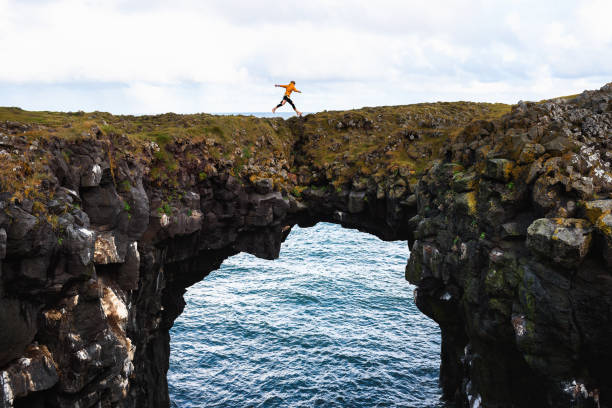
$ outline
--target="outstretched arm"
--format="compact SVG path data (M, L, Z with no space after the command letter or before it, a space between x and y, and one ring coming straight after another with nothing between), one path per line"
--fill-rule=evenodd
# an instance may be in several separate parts
M286 89L288 86L289 85L279 85L275 84L275 87L281 87Z

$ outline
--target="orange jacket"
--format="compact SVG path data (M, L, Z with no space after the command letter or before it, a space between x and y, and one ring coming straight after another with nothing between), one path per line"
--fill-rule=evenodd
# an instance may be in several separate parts
M288 97L290 96L293 91L297 91L299 92L293 83L291 83L287 85L278 85L286 89L285 95Z

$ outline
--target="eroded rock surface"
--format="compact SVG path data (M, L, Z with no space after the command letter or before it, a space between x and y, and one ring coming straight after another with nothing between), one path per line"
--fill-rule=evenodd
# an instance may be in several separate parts
M608 374L612 359L608 343L612 335L609 313L612 308L612 275L609 240L609 224L612 166L612 87L609 83L599 91L586 92L570 100L555 100L542 103L520 103L501 121L475 124L466 128L446 151L444 160L439 161L420 181L416 193L419 199L417 235L406 271L407 279L417 285L417 306L441 325L443 339L441 380L446 396L459 402L480 399L486 407L568 406L567 385L573 380L612 394L612 382ZM469 186L455 182L467 178L471 180Z
M225 258L242 251L273 260L293 225L309 226L324 220L371 233L383 238L408 240L412 250L405 277L416 286L416 305L442 327L442 363L440 379L445 397L461 406L514 407L554 407L568 404L567 386L573 379L600 389L604 404L612 393L608 372L612 362L609 340L612 336L612 86L568 99L518 104L504 118L482 117L493 106L440 104L439 112L427 104L409 108L369 108L359 111L322 113L292 120L166 115L138 119L108 116L83 118L76 112L62 126L0 121L1 182L0 207L0 407L168 407L167 378L170 327L184 308L184 290L218 268ZM175 137L158 129L169 122L191 131L190 137ZM71 138L59 135L85 125L86 129ZM151 132L153 140L137 139L144 130Z

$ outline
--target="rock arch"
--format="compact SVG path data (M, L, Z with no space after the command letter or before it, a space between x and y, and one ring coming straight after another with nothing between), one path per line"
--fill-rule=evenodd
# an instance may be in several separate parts
M265 258L275 258L291 226L327 221L359 229L386 239L406 239L412 247L405 277L417 286L417 306L440 325L442 332L441 384L446 397L468 405L480 400L488 406L559 406L570 398L563 388L573 379L601 389L604 402L612 390L607 374L612 361L610 348L612 297L612 171L612 84L597 91L587 91L577 97L517 105L501 119L479 114L495 110L495 106L460 103L322 113L288 121L167 114L154 117L128 118L99 113L80 120L81 113L66 116L69 127L33 125L13 120L1 123L3 160L15 171L3 173L0 201L0 322L0 402L3 407L56 405L167 406L168 400L165 375L168 365L169 329L183 307L184 288L200 280L230 255L243 251ZM169 123L215 136L205 139L172 137L156 129ZM91 128L69 139L62 132L84 122ZM31 179L37 180L43 197L28 189ZM17 119L26 113L8 109L2 114ZM247 134L256 136L244 146L235 143ZM153 139L133 139L145 129Z

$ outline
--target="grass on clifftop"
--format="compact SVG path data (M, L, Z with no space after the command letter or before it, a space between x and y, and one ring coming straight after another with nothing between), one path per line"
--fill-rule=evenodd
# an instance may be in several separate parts
M0 122L16 122L35 126L25 134L28 136L53 136L69 140L74 140L90 137L88 134L93 126L97 126L105 133L124 134L136 143L144 141L153 141L165 144L172 141L187 140L195 143L207 140L224 147L240 147L264 141L271 151L278 150L287 151L287 141L291 141L289 130L282 125L282 119L262 119L240 115L236 116L222 116L206 114L197 114L183 115L171 113L139 116L125 115L114 115L104 112L66 112L28 111L13 107L7 108L0 108Z
M248 178L252 181L264 177L272 177L276 183L294 184L287 181L291 172L303 174L297 167L302 166L324 175L328 182L333 181L337 188L352 181L355 177L372 177L383 178L390 174L397 173L405 177L415 178L438 156L440 148L472 120L489 120L497 118L510 111L510 105L466 102L442 102L369 108L347 111L328 111L309 115L303 119L262 118L203 114L180 115L171 113L145 116L115 115L103 112L36 112L13 108L0 108L0 133L3 125L8 129L24 124L29 126L18 133L30 143L37 141L43 144L54 137L70 143L101 137L108 142L111 161L126 158L143 162L149 170L149 178L153 184L170 189L178 187L178 174L180 170L196 173L200 181L208 176L207 170L198 167L203 160L230 165L235 176ZM8 155L12 155L0 169L3 190L19 191L20 177L30 177L34 189L40 184L41 173L32 166L28 174L20 174L34 159L24 159L26 153ZM299 147L295 146L297 135L291 131L296 125L304 127ZM119 153L112 146L118 139L130 146ZM14 161L26 162L25 166L15 166Z
M441 147L461 131L463 127L473 120L490 120L499 118L510 111L511 105L501 104L462 102L438 102L399 106L378 107L347 111L324 112L309 116L305 124L305 133L308 137L305 149L310 155L310 161L316 166L327 171L336 182L343 183L357 176L383 176L395 171L415 177L437 157Z
M176 184L175 174L179 167L192 159L196 161L205 156L215 162L227 162L234 166L233 173L238 177L250 162L265 166L269 165L276 159L288 158L293 144L293 136L281 118L257 118L245 116L222 116L206 114L196 114L184 115L169 113L158 115L133 116L129 115L114 115L103 112L42 112L27 111L17 108L0 108L0 125L5 124L9 127L20 124L28 125L27 131L18 133L31 143L35 140L43 141L55 138L70 142L93 138L99 129L105 139L111 143L118 138L129 141L130 146L128 150L132 157L145 162L150 169L150 178L160 186ZM199 178L206 178L205 172L199 172ZM152 158L146 153L154 150ZM171 144L175 148L168 148Z

